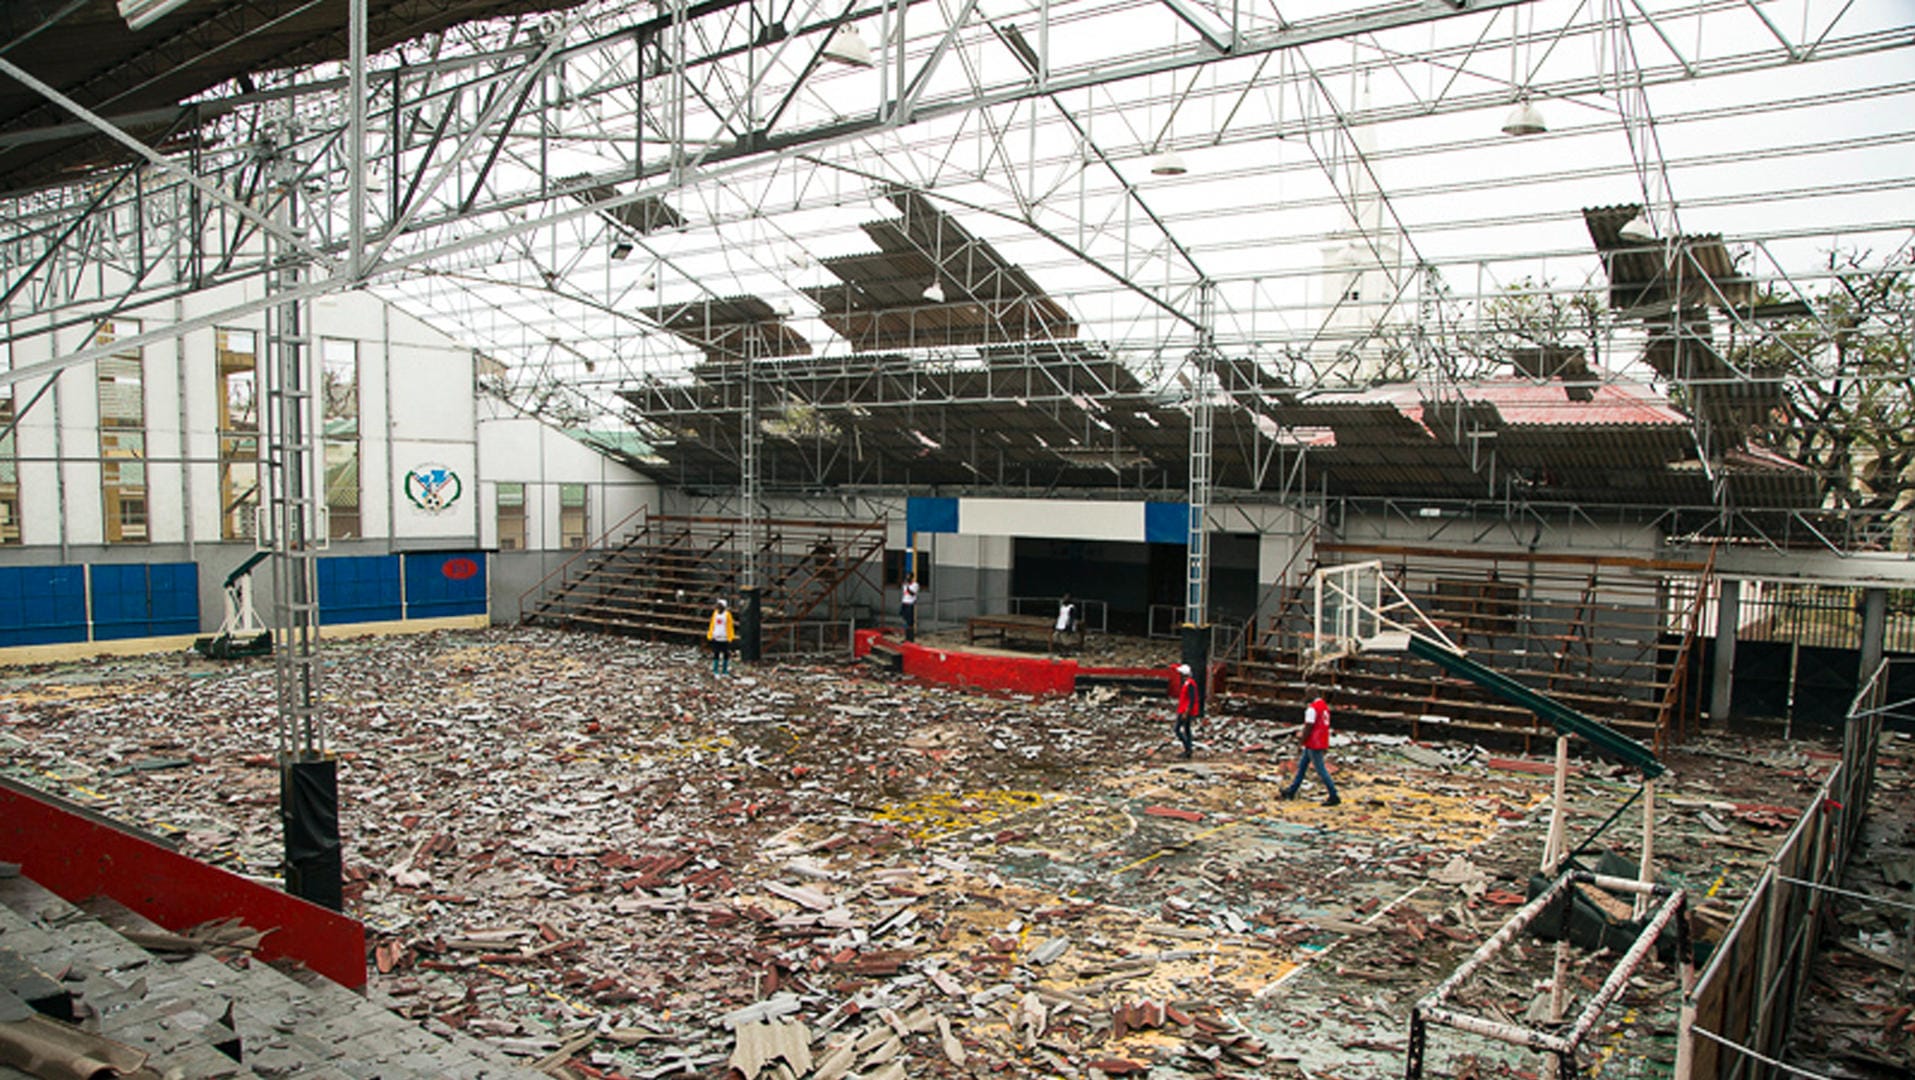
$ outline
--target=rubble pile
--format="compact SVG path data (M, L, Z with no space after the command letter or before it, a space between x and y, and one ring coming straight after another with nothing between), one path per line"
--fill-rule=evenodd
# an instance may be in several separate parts
M1847 892L1827 898L1833 914L1832 947L1823 950L1804 993L1787 1060L1827 1076L1889 1079L1915 1075L1915 898L1915 787L1907 771L1912 740L1904 735L1886 743L1878 768L1876 810L1863 827L1857 856L1850 863L1840 886Z
M348 912L367 924L374 993L404 1015L487 1039L555 1075L872 1078L986 1075L1400 1076L1408 1009L1522 902L1548 813L1548 770L1481 750L1340 733L1331 755L1344 805L1279 799L1295 763L1290 721L1235 715L1227 700L1199 725L1197 760L1178 761L1165 704L1100 691L1065 699L992 698L886 678L843 659L752 666L718 678L689 647L519 628L326 643L323 685L330 750L339 758ZM189 855L268 879L281 860L272 663L158 657L17 670L0 677L0 736L11 774L171 836ZM1679 763L1661 814L1660 864L1673 877L1709 888L1721 915L1757 872L1769 833L1814 781L1814 768L1763 771L1704 756ZM1578 842L1624 800L1631 786L1601 763L1578 764L1571 838ZM1641 994L1635 1027L1651 1038L1668 995ZM1515 984L1492 1004L1520 1017L1534 992Z

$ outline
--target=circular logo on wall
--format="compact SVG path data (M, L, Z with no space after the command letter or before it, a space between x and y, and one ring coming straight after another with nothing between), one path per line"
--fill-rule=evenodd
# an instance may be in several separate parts
M449 510L461 497L463 490L462 482L457 474L448 467L437 464L426 464L409 469L404 478L404 489L407 499L414 505L427 512L440 513Z

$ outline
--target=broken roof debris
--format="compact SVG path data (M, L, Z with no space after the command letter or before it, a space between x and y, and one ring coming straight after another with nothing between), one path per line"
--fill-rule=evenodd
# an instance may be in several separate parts
M1007 1071L1015 1075L1400 1076L1408 1010L1523 901L1547 816L1548 779L1480 752L1340 732L1333 757L1344 806L1280 801L1291 764L1290 716L1212 715L1199 723L1199 760L1172 761L1166 704L1099 691L1064 699L993 698L888 682L836 658L710 678L689 647L517 629L328 644L326 685L341 779L349 912L367 922L375 998L427 1026L482 1039L558 1076L900 1077ZM171 836L190 854L249 874L270 875L279 859L269 666L210 667L170 657L41 668L1 676L0 734L13 774ZM1673 754L1658 861L1668 878L1697 891L1700 936L1718 936L1790 813L1827 763L1789 745L1761 751L1775 768L1753 769L1707 750ZM1654 967L1595 1037L1617 1054L1664 1054L1672 970ZM1470 1008L1520 1017L1534 1004L1530 979L1549 951L1519 948L1474 989ZM1533 1066L1511 1050L1448 1037L1431 1047L1431 1068L1490 1077ZM1582 839L1631 789L1597 765L1576 774L1571 837Z

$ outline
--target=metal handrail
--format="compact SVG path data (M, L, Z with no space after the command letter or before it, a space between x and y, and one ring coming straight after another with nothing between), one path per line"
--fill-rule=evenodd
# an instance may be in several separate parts
M565 572L580 558L593 551L610 549L609 539L622 529L634 518L646 516L650 505L641 501L638 507L604 532L596 542L586 545L521 593L518 598L519 622L524 623L526 616L526 599L536 592L540 592L552 578Z
M1107 634L1109 606L1107 601L1095 598L1082 598L1073 597L1072 601L1076 606L1074 621L1088 631ZM1037 596L1013 596L1008 598L1011 614L1021 615L1026 613L1024 609L1026 603L1047 608L1039 614L1054 617L1063 597Z

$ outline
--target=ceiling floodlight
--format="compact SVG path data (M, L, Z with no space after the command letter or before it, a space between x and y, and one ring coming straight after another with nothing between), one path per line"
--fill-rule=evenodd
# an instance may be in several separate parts
M1658 239L1656 232L1645 211L1640 211L1620 228L1617 233L1621 239L1636 243L1651 243Z
M1503 133L1512 136L1527 136L1545 133L1548 129L1542 115L1528 99L1522 99L1506 117L1501 129Z
M610 252L612 260L622 260L631 255L634 250L634 244L628 240L621 239L614 243Z
M183 6L188 0L119 0L117 7L120 15L127 23L130 30L137 31L145 28L164 16Z
M941 303L945 301L946 295L939 281L934 278L924 291L923 298L933 303Z
M839 26L828 40L822 52L822 57L851 67L870 68L874 63L872 53L853 25L847 23Z
M1152 158L1150 164L1150 171L1153 175L1164 176L1180 176L1188 173L1188 167L1184 159L1173 150L1161 153Z

